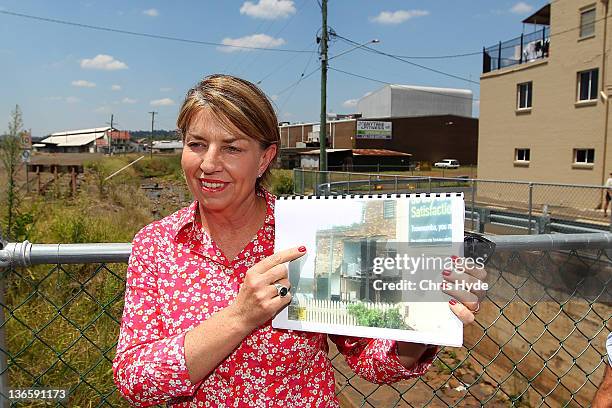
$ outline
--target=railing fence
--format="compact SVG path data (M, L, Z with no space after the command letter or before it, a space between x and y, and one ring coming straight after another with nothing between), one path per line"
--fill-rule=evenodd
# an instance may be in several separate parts
M604 341L610 328L612 268L609 256L612 252L612 233L568 235L492 236L497 249L488 266L490 289L475 324L466 329L464 348L443 348L437 356L432 367L423 377L386 386L377 386L355 376L332 345L330 353L336 376L338 398L343 406L391 407L502 406L587 407L601 379L606 363ZM69 389L69 399L57 406L127 406L118 393L112 379L111 363L114 355L123 305L126 265L130 250L130 244L98 244L44 245L25 243L10 244L0 252L0 267L4 267L3 282L7 288L0 305L4 315L0 330L7 340L2 349L6 362L0 371L8 388L65 387Z
M557 232L566 233L584 233L611 230L612 211L609 207L608 218L604 217L603 207L606 190L605 186L478 179L463 177L441 177L359 173L331 171L325 172L295 168L294 173L294 194L301 195L375 194L463 192L466 204L466 226L474 230L510 234L537 234Z

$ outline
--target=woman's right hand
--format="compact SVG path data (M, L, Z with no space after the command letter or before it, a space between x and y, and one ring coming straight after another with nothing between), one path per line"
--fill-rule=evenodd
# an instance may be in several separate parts
M246 272L244 281L235 300L230 307L238 320L242 322L249 330L253 330L272 318L292 300L290 291L285 297L280 297L274 283L278 283L290 289L290 283L288 279L288 269L286 263L302 256L306 253L306 248L302 246L280 251L270 256L257 263Z

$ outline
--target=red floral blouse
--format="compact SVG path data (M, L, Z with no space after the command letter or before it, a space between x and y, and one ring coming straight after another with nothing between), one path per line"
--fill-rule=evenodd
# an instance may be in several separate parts
M228 305L235 299L247 269L274 252L274 196L263 190L267 204L267 213L264 224L251 241L234 260L228 260L203 229L197 217L198 202L145 227L135 236L128 268L124 309L116 355L113 364L114 380L121 394L134 406L146 406L167 402L171 407L337 407L332 366L328 356L327 336L323 334L273 329L269 322L254 331L208 376L195 384L190 381L185 361L184 342L186 332ZM412 369L405 369L399 361L394 341L330 336L351 367L357 374L374 383L391 383L423 374L431 364L435 350L429 350Z

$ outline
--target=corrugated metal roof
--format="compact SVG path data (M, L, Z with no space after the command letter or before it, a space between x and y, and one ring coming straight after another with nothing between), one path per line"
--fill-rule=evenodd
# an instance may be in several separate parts
M105 132L111 129L110 125L109 126L101 127L87 129L73 130L64 131L52 133L50 136L52 137L55 136L77 135L88 134L92 133Z
M385 149L329 149L325 150L329 153L340 152L345 152L352 151L353 156L412 156L412 154L401 152ZM299 154L312 155L316 155L320 154L319 148L315 150L312 150L303 152L299 152Z
M81 146L89 144L96 140L105 136L105 132L96 132L98 133L80 134L73 135L53 136L49 137L41 141L40 143L47 144L52 144L61 147Z
M412 154L384 149L353 149L353 155L356 156L412 156Z
M394 89L409 91L411 90L418 91L426 92L436 94L443 96L453 95L457 96L468 97L472 97L473 93L471 90L467 89L453 88L431 87L420 86L399 84L391 84L390 87Z
M315 155L316 153L316 155L320 154L320 150L319 149L315 149L315 150L300 152L300 154ZM350 151L352 149L326 149L326 153L342 152Z
M109 134L113 140L129 140L130 138L130 133L127 131L119 131L115 130L110 132L109 133Z
M153 149L182 149L183 147L183 142L181 141L153 141Z

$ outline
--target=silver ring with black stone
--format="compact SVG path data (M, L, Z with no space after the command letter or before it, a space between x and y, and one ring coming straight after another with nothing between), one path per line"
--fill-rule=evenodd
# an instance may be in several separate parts
M282 298L286 297L289 292L289 289L285 286L278 283L275 283L273 284L277 290L278 296Z

